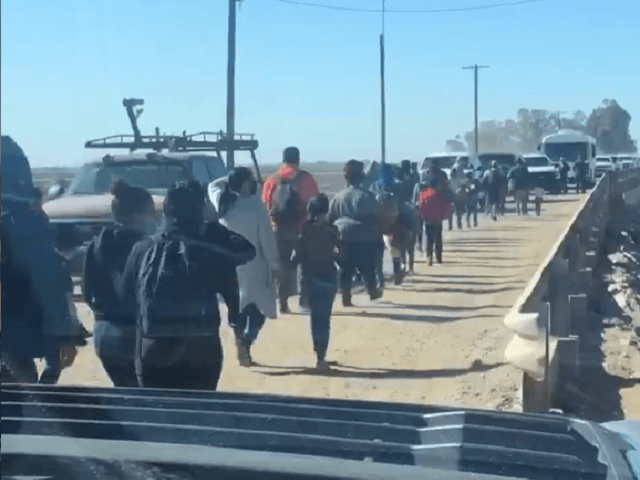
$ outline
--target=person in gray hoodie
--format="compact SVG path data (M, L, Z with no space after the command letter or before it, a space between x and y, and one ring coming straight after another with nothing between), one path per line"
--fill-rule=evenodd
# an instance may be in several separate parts
M365 177L363 161L351 160L345 164L344 174L348 186L336 194L330 205L328 221L337 227L340 233L340 246L343 263L341 270L341 285L342 301L344 306L352 306L351 297L352 282L356 269L361 274L371 299L381 298L382 293L376 286L376 254L383 245L382 236L378 230L376 220L377 204L375 196L371 191L362 188L362 182Z

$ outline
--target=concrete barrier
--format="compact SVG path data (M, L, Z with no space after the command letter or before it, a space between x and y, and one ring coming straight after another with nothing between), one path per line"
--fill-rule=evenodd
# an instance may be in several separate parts
M587 331L588 309L593 282L593 273L599 260L610 215L623 207L625 201L635 198L640 190L640 169L608 173L600 179L571 220L551 251L504 320L505 325L515 332L505 351L505 360L522 370L521 400L524 412L544 412L551 409L558 382L578 375L578 368L580 333Z

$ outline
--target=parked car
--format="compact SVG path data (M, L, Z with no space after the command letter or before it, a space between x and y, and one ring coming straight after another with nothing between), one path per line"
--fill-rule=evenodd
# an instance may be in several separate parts
M552 163L546 155L538 153L527 154L522 157L524 159L529 171L530 175L533 179L534 184L539 182L541 187L545 189L548 193L556 194L560 193L561 189L560 178L560 172L557 166Z
M59 198L47 202L42 206L55 230L57 247L70 261L74 276L80 273L87 243L107 225L112 225L110 188L113 178L119 178L132 185L145 188L152 194L157 210L161 212L165 193L173 183L182 180L186 181L194 179L205 185L226 174L226 168L223 161L218 157L196 152L177 152L153 153L136 152L128 155L107 155L100 160L85 164L70 185Z

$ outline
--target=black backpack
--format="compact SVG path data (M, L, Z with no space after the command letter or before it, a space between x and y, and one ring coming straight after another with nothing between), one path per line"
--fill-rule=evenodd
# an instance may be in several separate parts
M296 226L300 220L300 214L302 202L300 196L295 187L298 181L304 172L299 170L294 176L289 179L277 177L276 182L276 187L270 212L270 215L274 223L279 226Z
M203 262L201 249L190 243L189 239L168 234L161 234L153 237L153 246L144 254L138 278L137 292L142 336L146 338L164 337L207 336L215 333L213 305L217 302L214 292L207 290L206 269L212 268L209 262Z

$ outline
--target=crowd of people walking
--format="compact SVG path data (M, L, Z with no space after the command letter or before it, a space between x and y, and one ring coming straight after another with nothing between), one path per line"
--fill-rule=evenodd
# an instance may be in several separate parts
M266 321L291 312L289 300L298 295L300 311L310 314L310 330L318 371L326 373L332 306L339 291L343 307L353 307L353 282L361 282L371 300L382 298L385 289L384 256L387 251L392 259L394 285L401 285L406 275L413 273L416 251L424 252L430 265L443 263L443 224L448 220L450 229L477 228L482 210L495 221L504 214L507 191L514 192L518 214L528 215L529 192L533 189L539 215L545 190L531 182L526 166L520 163L506 175L495 161L482 176L458 162L448 176L435 159L422 169L405 159L398 165L350 160L344 166L345 187L330 198L320 191L313 175L300 168L300 152L295 146L284 149L282 166L260 187L251 170L241 166L207 186L194 181L176 183L166 192L160 228L150 192L117 179L112 186L113 226L105 228L88 246L83 271L82 293L95 318L93 333L96 354L114 385L124 387L215 389L222 369L223 354L219 332L221 322L218 295L224 300L236 341L238 360L243 368L253 366L251 351ZM25 155L9 137L2 136L2 225L3 379L49 383L56 382L61 370L73 362L76 347L86 344L88 334L71 308L68 271L55 249ZM37 358L45 358L45 373L39 378L33 361ZM38 312L28 312L29 305L38 305ZM208 209L215 211L215 219L207 216Z

